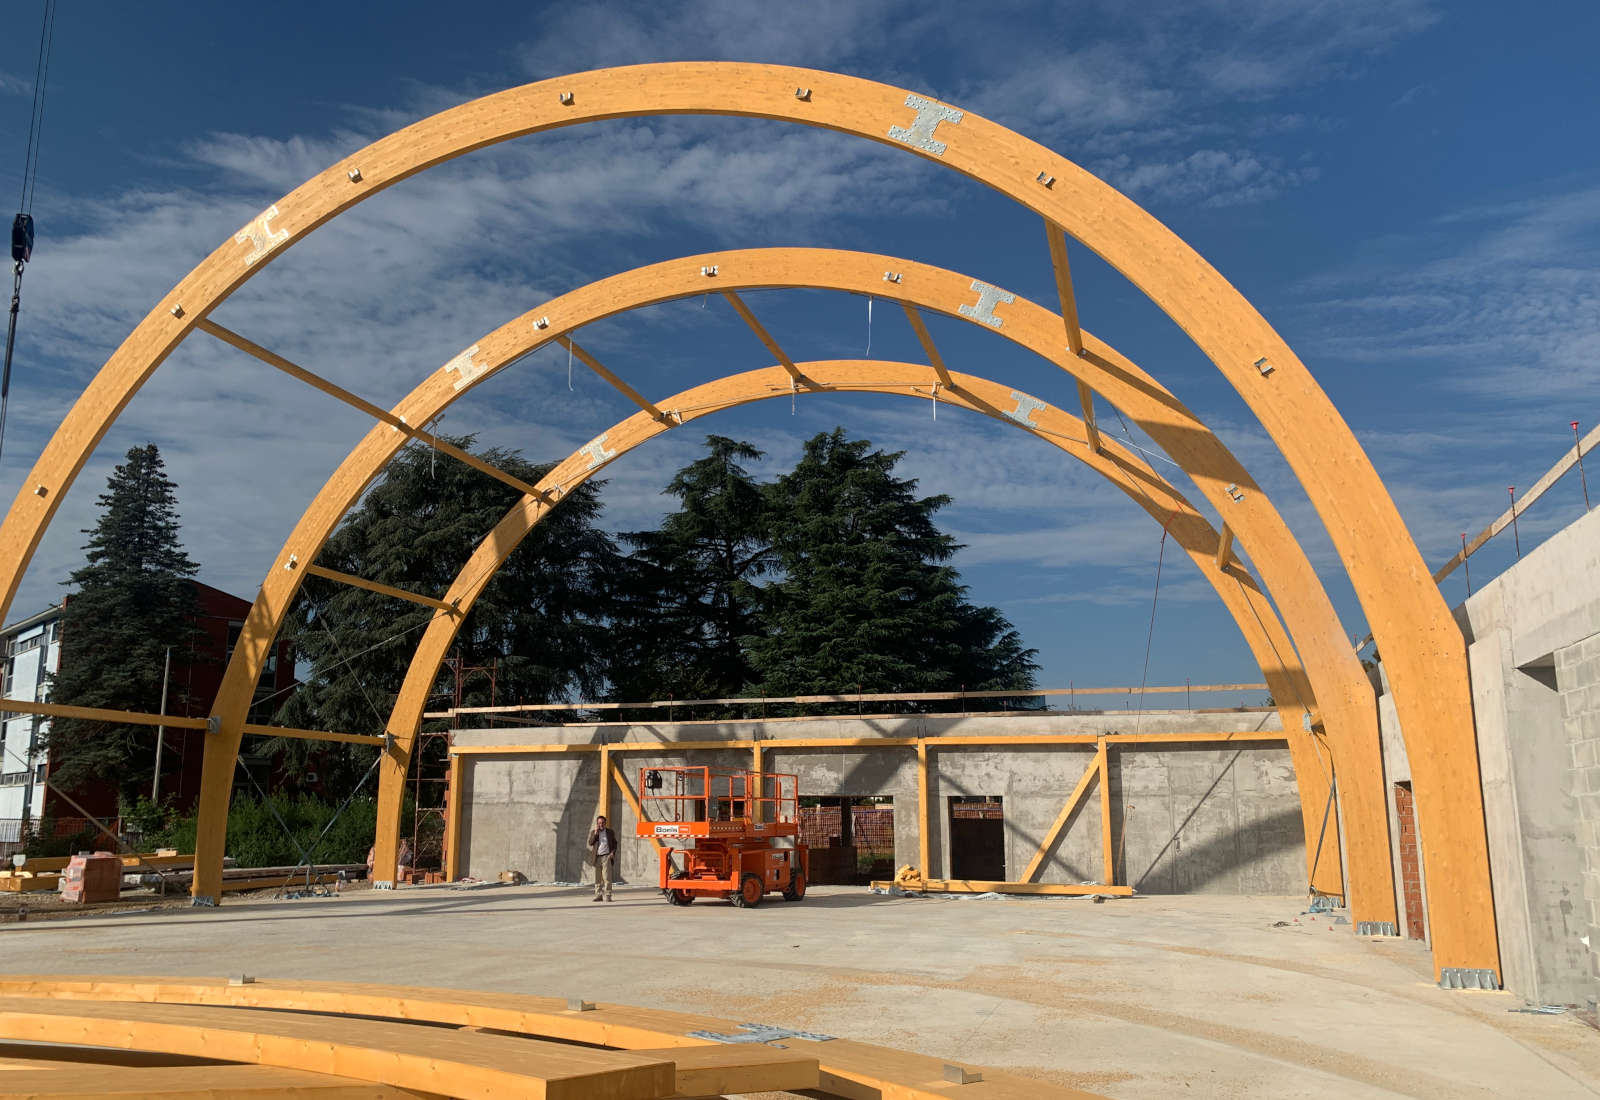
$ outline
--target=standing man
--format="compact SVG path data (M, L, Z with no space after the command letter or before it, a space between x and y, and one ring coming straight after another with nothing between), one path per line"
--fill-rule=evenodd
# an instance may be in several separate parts
M591 862L594 867L595 902L612 902L612 883L617 855L617 836L608 826L606 817L602 815L596 818L595 826L590 832L587 843Z

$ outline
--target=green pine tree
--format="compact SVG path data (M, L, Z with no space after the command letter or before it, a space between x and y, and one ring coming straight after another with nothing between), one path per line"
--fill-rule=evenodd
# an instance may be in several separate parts
M85 546L87 564L73 573L67 583L75 587L63 610L61 659L50 686L51 701L68 705L152 712L160 709L165 649L188 655L194 640L195 590L191 580L199 567L186 555L180 541L176 494L156 445L149 444L129 450L125 463L116 467L98 501L102 513ZM115 782L125 804L149 786L154 762L154 728L57 718L46 735L54 781L69 792L93 782ZM180 712L182 699L169 693L168 712Z
M1032 688L1036 651L1024 648L1016 631L996 609L971 605L950 560L960 546L937 528L932 516L950 500L943 496L917 498L915 482L893 476L900 454L872 450L868 441L847 439L842 428L810 439L796 468L769 487L766 520L782 578L762 590L761 631L747 640L749 656L763 694L896 693Z
M768 572L774 562L766 531L765 493L742 463L760 460L764 454L749 444L713 434L706 439L707 455L677 472L665 491L679 500L678 510L666 516L658 530L627 533L623 537L633 548L617 590L613 615L610 672L613 697L626 702L659 698L719 698L742 694L754 678L742 640L756 630L754 580Z
M494 666L493 693L497 702L551 702L573 697L593 698L603 690L604 607L618 557L613 541L595 525L600 517L599 482L591 480L569 491L549 516L537 525L482 593L458 634L453 654L466 667ZM326 567L428 596L442 597L470 554L519 497L515 490L423 446L412 446L390 463L386 474L329 540L317 560ZM275 716L279 724L363 733L382 731L423 628L439 612L384 595L309 577L287 625L299 656L313 665L306 683ZM340 790L366 770L372 751L356 747L310 746L323 755L318 768ZM479 453L486 461L532 484L551 468L529 463L513 451L491 449ZM492 679L486 671L465 677L463 705L489 704ZM272 747L294 765L309 750L305 742L283 741ZM440 693L453 691L454 677L447 667L439 678ZM470 449L471 436L449 441Z

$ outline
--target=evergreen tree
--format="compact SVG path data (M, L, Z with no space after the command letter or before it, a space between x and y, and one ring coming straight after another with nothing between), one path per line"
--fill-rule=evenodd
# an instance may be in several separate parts
M768 528L782 578L762 590L762 631L748 639L748 652L763 694L786 695L852 692L884 693L1031 688L1037 651L1023 648L1018 634L996 609L968 604L957 571L948 564L959 545L936 527L932 516L950 500L943 496L917 498L915 481L896 478L892 472L902 454L873 451L868 441L847 439L842 428L810 439L796 468L768 487Z
M773 560L765 528L765 492L741 463L759 460L764 454L749 444L713 434L706 439L707 456L678 471L665 491L680 502L657 530L628 533L622 537L633 547L613 607L610 680L614 699L633 701L660 698L718 698L741 694L754 678L741 641L756 630L754 580L769 571Z
M597 480L573 488L527 537L482 593L458 634L453 654L465 667L494 666L493 691L498 702L550 702L574 695L591 699L603 689L604 607L618 557L612 539L595 526L601 511ZM326 567L426 595L441 597L475 548L518 498L516 491L424 446L412 446L391 461L385 476L327 542L318 559ZM364 733L380 731L387 719L423 628L439 612L380 594L311 577L291 613L289 626L298 654L313 665L306 685L277 713L280 724ZM336 790L357 778L371 760L371 751L351 747L323 757L320 767ZM480 453L486 461L532 484L552 467L527 463L517 452L491 449ZM462 705L489 704L491 677L482 672L465 678ZM280 742L273 747L293 760L307 750L304 742ZM438 690L453 691L453 673L442 671ZM469 449L472 436L450 441Z
M73 573L67 583L75 587L63 610L60 670L51 680L50 700L66 705L154 712L160 707L165 651L170 646L180 653L190 649L194 636L195 590L191 580L198 568L181 547L175 489L155 444L132 448L108 480L107 491L97 499L102 513L85 546L87 564ZM150 784L155 754L154 728L70 719L54 719L47 737L54 781L69 791L95 781L115 781L125 803ZM182 700L169 693L168 712L180 713Z

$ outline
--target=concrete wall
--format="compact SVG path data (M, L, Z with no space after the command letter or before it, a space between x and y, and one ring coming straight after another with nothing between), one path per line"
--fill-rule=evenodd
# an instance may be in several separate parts
M1455 610L1467 642L1504 986L1532 1001L1581 1004L1596 993L1596 949L1600 949L1600 706L1600 512L1592 512L1534 549ZM1392 784L1411 779L1402 736L1385 678L1380 677L1380 720L1390 795L1391 837L1397 837ZM1425 864L1428 840L1423 823L1418 823Z
M1296 894L1305 889L1305 841L1289 752L1282 743L1112 747L1109 767L1114 835L1123 849L1118 878L1150 894L1182 892ZM516 869L536 881L585 881L584 842L599 802L599 754L589 753L465 757L460 873L485 878ZM1276 711L1165 712L1029 716L905 716L789 721L576 726L456 732L457 745L577 744L769 739L1008 735L1254 731L1280 729ZM950 863L948 828L949 799L958 796L1002 796L1006 822L1006 876L1018 879L1093 757L1093 745L999 749L946 748L930 751L931 876L947 876ZM895 810L896 864L920 865L916 750L894 746L886 749L770 749L764 753L766 771L799 774L801 793L810 796L892 796ZM1100 798L1095 786L1040 876L1043 882L1101 881ZM722 751L630 751L615 758L631 784L642 767L684 763L749 768L749 749ZM611 821L624 841L620 872L630 882L653 882L656 872L654 849L633 838L634 816L613 790Z

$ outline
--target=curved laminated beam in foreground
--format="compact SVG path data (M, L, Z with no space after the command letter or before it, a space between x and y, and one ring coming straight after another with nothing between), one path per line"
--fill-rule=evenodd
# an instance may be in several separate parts
M1222 537L1188 500L1134 453L1113 440L1103 439L1098 450L1088 442L1085 422L1026 394L984 378L948 371L946 386L933 366L879 360L810 362L797 365L809 384L799 393L877 393L933 400L976 412L1036 435L1105 476L1171 534L1211 584L1240 629L1278 705L1298 780L1310 878L1314 846L1330 792L1328 771L1311 734L1300 728L1300 717L1311 688L1274 609L1237 559L1220 572L1214 566ZM558 463L536 486L544 496L525 495L480 543L449 588L445 600L460 613L430 620L416 649L387 726L395 745L381 763L375 867L392 868L397 857L402 806L413 745L442 663L464 619L497 572L533 528L554 509L550 497L559 498L627 452L673 428L740 405L792 395L795 391L788 365L728 376L659 402L673 415L663 420L640 411L599 436L607 443L599 455L585 447ZM1340 892L1337 836L1324 846L1323 865L1315 869L1320 889Z
M0 1031L62 1043L65 1028L78 1027L94 1045L138 1049L151 1039L164 1040L159 1049L264 1063L288 1053L292 1065L423 1089L436 1086L443 1095L534 1096L539 1072L562 1058L576 1070L591 1055L591 1073L623 1060L615 1052L630 1052L641 1067L675 1065L677 1074L666 1074L673 1096L765 1091L773 1085L735 1078L726 1068L730 1052L757 1050L756 1071L767 1061L814 1060L818 1087L807 1095L937 1100L951 1096L944 1060L836 1037L819 1043L797 1037L781 1049L748 1043L731 1046L695 1034L740 1035L740 1024L718 1018L601 1002L574 1012L570 1001L528 995L335 982L296 982L260 979L236 985L224 979L18 976L0 978ZM979 1082L962 1087L990 1100L1092 1100L1097 1095L985 1068ZM593 1078L568 1091L548 1090L546 1096L615 1097L641 1094L601 1090ZM39 1019L10 1022L6 1009L33 1003ZM531 1070L535 1080L512 1081L505 1090L506 1064ZM253 1048L244 1040L253 1025L266 1040ZM208 1020L218 1029L214 1037L203 1033Z
M1088 332L1082 333L1084 356L1067 354L1062 317L1019 296L978 309L985 297L972 277L890 256L817 249L758 249L688 257L624 272L561 296L481 337L468 350L426 379L393 409L410 424L427 423L467 390L545 344L556 344L585 324L640 306L702 294L709 283L725 293L767 287L809 287L877 295L983 326L1059 365L1118 407L1185 467L1250 555L1265 588L1274 596L1310 678L1341 793L1352 915L1357 921L1396 923L1375 698L1316 574L1281 517L1241 464L1202 422L1159 382ZM203 821L223 822L233 766L231 730L247 716L260 666L300 585L302 571L289 564L312 561L347 509L407 440L389 427L377 424L348 456L303 514L261 587L213 708L222 728L201 809ZM221 838L202 828L203 866L221 868ZM209 880L196 875L196 896L215 898ZM1318 885L1337 887L1338 878L1319 869ZM1299 692L1285 699L1311 709ZM603 437L590 444L606 450ZM1328 831L1337 842L1337 822Z
M858 135L947 164L1030 207L1087 245L1134 283L1184 329L1248 403L1289 461L1329 530L1385 657L1416 781L1418 810L1430 842L1425 852L1436 969L1499 969L1464 641L1377 473L1331 402L1277 332L1207 263L1138 205L1059 155L981 118L887 85L811 70L732 63L681 63L597 71L524 86L455 107L390 135L315 177L257 217L181 282L114 353L49 443L0 530L0 613L5 609L60 500L119 410L192 326L276 253L372 192L437 163L495 142L583 121L654 114L705 113L792 120Z

